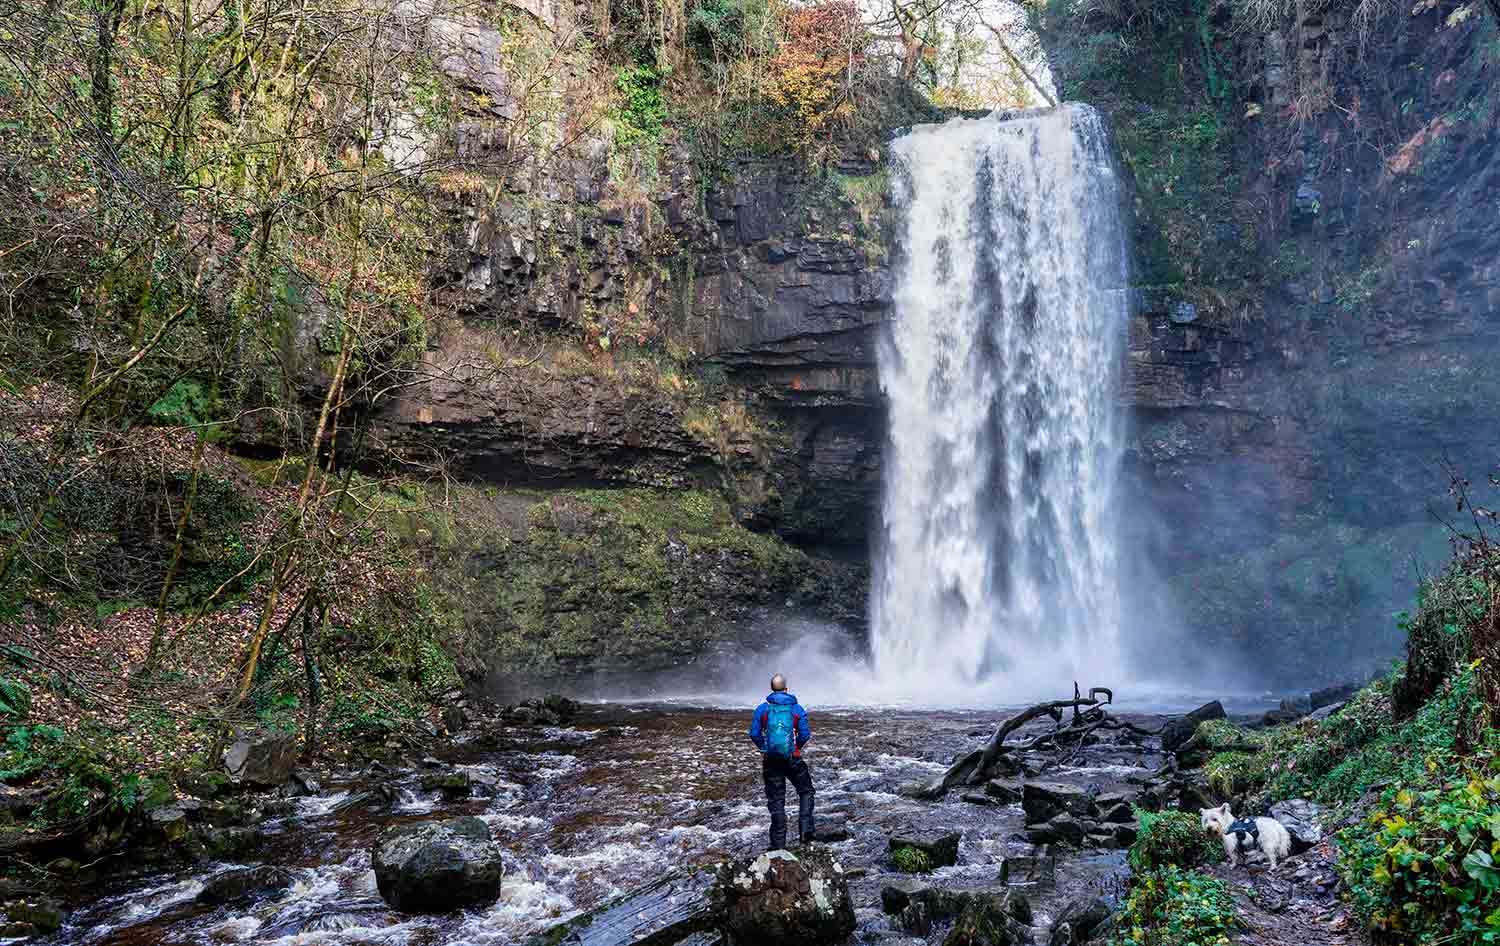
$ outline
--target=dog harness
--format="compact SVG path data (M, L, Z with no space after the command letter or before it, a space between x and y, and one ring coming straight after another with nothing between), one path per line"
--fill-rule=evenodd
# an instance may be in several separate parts
M1243 850L1258 844L1258 826L1253 818L1245 818L1234 821L1224 833L1236 835L1237 846ZM1247 835L1249 840L1247 844Z

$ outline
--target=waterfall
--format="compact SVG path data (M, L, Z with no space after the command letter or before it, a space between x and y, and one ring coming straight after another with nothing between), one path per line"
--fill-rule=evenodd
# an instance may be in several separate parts
M1115 487L1121 451L1120 360L1127 319L1127 257L1118 181L1104 124L1094 108L1070 103L1059 108L920 127L893 143L895 202L904 219L895 272L895 318L878 356L889 415L882 518L872 594L872 657L876 680L887 695L937 703L1002 703L1067 692L1075 677L1084 688L1119 680L1118 641L1121 620Z

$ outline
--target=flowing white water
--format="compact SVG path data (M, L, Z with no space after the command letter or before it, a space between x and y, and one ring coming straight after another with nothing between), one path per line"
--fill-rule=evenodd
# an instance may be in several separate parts
M1120 352L1127 321L1127 257L1118 181L1101 117L1089 106L1068 105L1055 109L921 127L895 142L896 199L905 219L896 276L894 326L880 353L881 383L890 405L881 537L871 613L874 671L884 695L942 704L1011 702L1057 692L1075 678L1080 684L1119 679L1118 642L1121 614L1114 492L1122 445L1118 398Z

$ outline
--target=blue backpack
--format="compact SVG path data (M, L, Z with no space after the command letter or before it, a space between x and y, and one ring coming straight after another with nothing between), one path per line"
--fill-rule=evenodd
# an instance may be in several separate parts
M765 726L765 750L768 755L791 758L795 750L796 722L792 704L773 704L769 706Z

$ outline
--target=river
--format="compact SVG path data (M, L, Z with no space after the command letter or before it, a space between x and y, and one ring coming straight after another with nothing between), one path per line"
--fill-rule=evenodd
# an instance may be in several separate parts
M474 798L449 803L419 789L423 766L385 770L378 766L327 772L318 795L272 803L257 861L290 868L296 880L286 891L249 902L212 908L194 901L206 878L230 865L211 863L123 876L102 884L63 891L71 909L67 925L48 942L143 946L156 943L357 944L513 944L679 865L708 863L763 848L767 824L756 753L744 736L746 710L594 704L562 728L486 722L441 749L426 765L468 771L477 789ZM847 819L852 837L832 845L844 864L869 871L852 885L862 944L893 935L879 905L887 838L902 831L963 830L960 862L935 874L946 887L982 888L999 884L1002 862L1038 853L1024 838L1020 805L981 806L962 801L956 792L941 802L916 802L897 793L902 783L933 778L957 754L982 744L1004 713L812 708L815 737L808 754L825 823ZM499 902L486 909L439 917L408 917L389 910L376 891L369 852L375 833L388 824L460 814L474 814L486 820L506 852L507 870ZM1125 873L1121 851L1078 851L1062 860L1056 885L1013 870L1012 884L1031 884L1041 928L1061 900L1085 891L1116 892ZM1048 773L1048 778L1112 788L1140 781L1156 761L1152 754L1122 743L1090 747L1083 763Z

